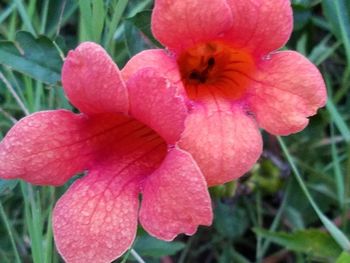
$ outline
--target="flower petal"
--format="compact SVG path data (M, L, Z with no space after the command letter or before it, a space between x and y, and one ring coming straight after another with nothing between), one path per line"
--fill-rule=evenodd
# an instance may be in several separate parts
M290 0L252 0L246 1L226 0L231 9L234 20L233 26L230 31L224 36L235 46L249 49L254 51L259 54L265 55L285 45L291 34L293 25L293 18Z
M183 0L179 1L167 0L156 0L152 18L152 31L156 38L163 44L172 50L180 51L204 41L219 39L224 32L230 29L232 25L232 15L226 1L222 0Z
M141 183L148 175L153 173L161 164L166 154L166 146L159 136L153 132L147 127L139 123L133 122L133 131L128 125L123 127L115 133L116 141L109 141L109 145L102 144L104 151L99 161L95 162L88 175L76 181L58 202L55 208L53 216L53 225L55 240L59 251L68 263L93 262L101 263L113 261L128 249L134 239L137 225L138 197L141 187ZM139 127L135 131L135 123ZM106 136L113 137L113 133ZM125 134L118 137L119 133ZM110 150L112 154L106 154Z
M145 182L143 193L143 198L140 211L140 222L147 232L158 238L169 241L173 240L178 234L183 233L191 235L196 232L198 225L210 225L212 222L212 214L210 198L204 178L191 156L187 153L181 150L175 148L170 151L162 164Z
M89 114L117 112L127 112L128 108L128 104L127 91L118 68L102 47L94 43L86 42L78 46L74 51L70 51L63 66L62 73L62 81L65 92L70 102L82 112Z
M156 131L170 144L175 144L179 138L184 129L184 122L187 115L187 109L184 100L181 96L177 96L177 87L171 84L170 81L162 77L154 70L150 68L146 68L139 71L131 77L127 83L130 101L130 114L135 118L141 121Z
M262 151L262 139L257 126L253 119L244 112L240 105L231 105L227 102L221 101L218 105L212 104L208 101L206 105L197 104L194 110L189 116L185 123L186 128L178 145L183 149L191 153L201 169L206 179L209 186L218 185L240 177L250 169L260 156Z
M66 262L73 263L87 262L102 263L111 262L124 253L132 244L136 234L137 224L137 216L139 203L138 198L139 189L138 180L122 168L117 169L114 167L101 167L99 169L92 171L87 176L77 180L59 200L56 205L53 214L53 226L55 241L58 250Z
M20 178L34 184L59 185L64 183L75 174L84 170L93 168L97 164L103 163L112 158L136 158L140 155L147 155L148 151L152 151L151 156L143 161L144 166L148 166L151 172L158 167L166 152L166 144L161 137L145 125L122 114L100 114L92 116L88 116L81 114L74 114L65 110L39 112L23 119L16 124L0 144L0 178L10 179Z
M126 81L134 74L139 70L146 67L154 68L160 76L166 77L175 83L180 83L181 79L180 73L175 59L168 54L165 50L161 49L154 49L152 50L146 50L139 53L134 56L130 59L122 70L122 75L124 80Z
M86 143L76 143L83 137L86 118L83 114L77 115L65 110L38 112L22 119L11 129L0 144L0 177L6 179L20 178L35 184L58 185L65 183L71 177L78 172L82 171L87 162L86 147Z
M247 99L251 109L255 116L260 126L269 132L276 135L286 135L298 132L305 128L308 123L308 117L316 114L317 109L325 105L327 96L324 82L320 73L314 65L304 57L296 52L289 51L287 52L281 52L271 55L270 59L262 62L259 66L259 70L256 76L253 76L256 80L248 91Z

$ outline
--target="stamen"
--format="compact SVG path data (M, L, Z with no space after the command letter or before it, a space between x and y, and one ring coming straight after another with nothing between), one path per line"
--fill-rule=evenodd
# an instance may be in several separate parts
M208 61L208 69L211 69L215 64L215 58L214 57L210 57Z
M210 57L207 62L207 66L203 71L199 72L196 70L194 70L190 73L189 78L189 79L198 81L199 82L203 84L204 83L207 81L210 70L211 71L215 65L215 59L214 57Z
M196 80L200 79L200 73L194 70L194 71L191 72L189 76L190 79Z
M205 83L207 78L207 76L202 73L204 72L200 73L198 71L194 70L190 73L189 77L190 79L195 80L201 83Z

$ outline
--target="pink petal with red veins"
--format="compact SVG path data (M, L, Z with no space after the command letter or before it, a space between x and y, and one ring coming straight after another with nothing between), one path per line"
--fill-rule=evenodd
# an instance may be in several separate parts
M102 263L111 262L123 254L132 244L136 234L137 225L139 182L137 178L132 176L129 169L110 167L100 167L99 169L91 171L89 175L77 180L61 198L56 205L53 214L53 227L56 246L59 252L67 263L76 263L87 262Z
M128 102L127 91L118 68L102 47L94 43L86 42L78 46L74 51L70 51L63 66L62 73L62 81L65 92L70 102L82 112L89 114L117 112L127 112L128 108Z
M163 44L172 50L180 51L202 42L219 39L227 31L231 28L233 22L230 10L225 0L183 0L179 1L167 0L156 0L152 18L152 31L156 38Z
M86 116L79 114L79 115L63 110L56 110L36 113L20 120L8 133L0 144L0 177L6 179L20 178L35 184L54 185L59 185L64 183L77 172L82 171L85 167L89 158L87 146L85 142L81 141L85 134L84 129L87 121Z
M308 117L316 114L317 109L325 105L327 96L324 82L320 73L314 65L304 57L296 52L288 51L274 54L267 60L260 63L258 71L254 77L256 80L249 89L247 97L248 102L252 111L255 115L260 126L269 132L276 135L286 135L298 132L305 128L308 123Z
M135 236L137 223L138 203L138 195L140 191L140 183L161 166L167 151L166 145L160 137L146 126L133 120L124 122L108 134L101 134L102 138L98 138L99 144L100 159L94 163L88 175L76 181L58 202L55 208L53 216L53 225L55 240L59 251L65 260L70 263L81 262L111 262L127 250L131 245ZM101 125L107 121L107 117L101 120Z
M180 136L184 129L184 123L187 116L187 109L182 97L178 96L176 88L170 81L162 77L154 70L150 68L147 68L139 71L131 77L127 83L129 93L130 105L130 114L150 127L165 139L169 144L174 144L178 141Z
M16 124L0 144L0 177L8 179L19 178L35 184L54 185L59 185L64 183L76 173L105 162L110 158L120 158L120 162L127 158L133 158L146 153L149 149L153 151L150 158L143 161L143 167L153 171L162 159L166 151L166 144L157 134L145 125L122 114L101 114L88 117L82 114L76 114L63 110L36 113L23 119ZM156 152L151 149L155 148Z
M205 106L198 104L186 121L186 127L179 144L181 148L191 153L201 169L209 186L218 185L236 179L245 173L250 170L261 154L262 150L262 139L255 121L238 105L232 105L224 101L218 101L216 105L214 102L207 101Z
M181 78L178 66L175 59L164 50L162 49L155 49L151 50L146 50L139 53L134 56L130 59L122 70L122 75L124 80L126 81L134 74L139 70L146 67L154 68L160 76L163 76L175 83L181 83Z
M252 50L261 55L265 55L285 45L291 34L293 25L293 18L290 0L248 0L244 1L234 0L226 0L231 9L234 20L232 29L224 36L235 46L245 48Z
M204 178L191 156L187 153L181 150L175 148L170 151L162 164L145 182L143 192L143 198L140 211L140 222L147 232L158 238L169 241L174 239L178 234L183 233L191 235L196 232L198 225L210 225L212 222L212 214L210 198Z

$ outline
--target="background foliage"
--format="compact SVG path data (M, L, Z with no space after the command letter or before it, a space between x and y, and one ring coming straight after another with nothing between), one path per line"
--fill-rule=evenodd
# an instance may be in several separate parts
M151 238L140 228L133 248L147 262L266 262L329 262L350 263L350 244L348 240L350 229L349 219L350 173L350 0L293 0L295 21L294 32L287 46L304 54L320 68L326 81L330 100L303 132L283 139L264 134L265 147L263 156L255 166L252 171L237 182L211 189L215 211L215 221L211 228L201 228L197 234L191 237L180 236L175 242L167 243ZM150 17L153 0L0 0L0 139L4 136L13 123L25 115L40 110L63 108L71 109L60 88L60 71L64 56L80 42L88 40L97 42L103 45L121 68L131 56L144 49L160 46L150 32ZM66 188L36 187L23 182L0 180L0 263L23 262L46 263L62 262L54 247L51 226L51 213L53 205ZM132 253L127 253L119 262L134 261Z

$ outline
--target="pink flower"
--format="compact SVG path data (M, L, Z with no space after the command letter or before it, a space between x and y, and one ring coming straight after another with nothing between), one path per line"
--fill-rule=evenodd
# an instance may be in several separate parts
M125 252L131 245L135 237L138 217L143 227L152 235L163 240L171 240L180 233L194 234L199 224L210 225L212 220L211 204L204 177L190 155L175 145L184 127L184 121L187 115L187 109L182 99L175 95L175 88L165 79L157 76L151 69L141 70L124 84L118 68L102 48L94 43L83 43L76 50L70 52L64 64L62 75L64 89L68 98L82 113L77 114L64 110L38 112L19 121L9 132L0 145L0 177L7 179L20 178L30 183L44 185L62 185L76 173L87 170L88 174L75 181L57 203L53 213L53 226L55 239L58 250L67 262L110 262ZM139 211L139 193L142 193L142 204Z
M165 76L178 86L179 92L184 97L191 112L186 121L185 130L179 145L192 154L204 174L209 185L221 184L239 177L249 170L262 153L262 140L258 126L275 135L286 135L300 131L308 125L308 117L315 114L318 108L324 106L326 99L326 90L322 77L316 67L302 55L292 51L273 52L285 44L292 31L292 12L289 0L156 0L152 18L152 29L155 36L169 50L147 50L133 57L122 71L123 76L127 78L142 67L153 67L161 75Z

